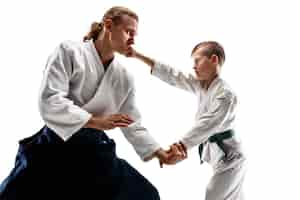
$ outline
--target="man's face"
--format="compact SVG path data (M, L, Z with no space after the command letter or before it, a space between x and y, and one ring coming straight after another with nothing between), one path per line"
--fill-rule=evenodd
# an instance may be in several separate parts
M119 53L124 54L130 46L134 44L134 37L136 36L137 32L138 22L134 18L127 15L123 15L120 23L116 25L112 23L111 32L111 38L110 36L111 44L113 50Z
M203 55L203 53L206 47L199 47L192 55L192 57L194 61L194 66L193 68L198 79L199 80L209 80L214 77L217 73L218 60L216 55L212 55L211 58L207 57L208 56Z

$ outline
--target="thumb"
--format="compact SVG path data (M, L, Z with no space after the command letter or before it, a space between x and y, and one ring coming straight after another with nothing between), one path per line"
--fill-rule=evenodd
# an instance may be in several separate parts
M160 159L159 162L160 168L163 168L163 163Z

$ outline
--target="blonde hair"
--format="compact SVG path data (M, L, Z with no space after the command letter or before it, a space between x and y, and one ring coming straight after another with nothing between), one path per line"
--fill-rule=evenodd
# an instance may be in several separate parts
M122 21L122 16L127 15L133 18L138 21L139 20L137 14L131 10L125 7L117 6L110 8L104 15L101 22L93 22L89 31L85 37L84 35L83 41L90 40L90 39L95 40L96 40L103 29L104 24L103 23L105 20L110 19L112 20L114 24L120 24Z

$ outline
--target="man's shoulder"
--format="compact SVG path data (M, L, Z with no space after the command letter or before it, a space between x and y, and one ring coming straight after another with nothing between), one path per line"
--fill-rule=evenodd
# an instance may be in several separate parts
M122 76L127 79L133 79L133 75L123 64L116 60L115 63L117 70L121 76Z
M63 50L68 51L72 51L81 50L85 48L86 44L85 42L79 41L66 40L62 41L59 45L59 49L60 48Z

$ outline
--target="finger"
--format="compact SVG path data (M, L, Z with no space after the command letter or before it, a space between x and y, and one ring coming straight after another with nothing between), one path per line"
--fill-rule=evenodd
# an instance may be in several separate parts
M119 122L115 122L114 125L114 127L128 127L130 124L129 123Z
M109 116L109 120L114 122L118 120L118 114L114 114L114 115Z
M122 122L132 124L130 123L134 122L131 118L126 115L122 114L118 114L114 116L113 121L116 122Z
M119 114L114 114L110 116L115 120L118 119L120 119L125 115L123 114L117 113Z
M181 153L185 154L184 150L180 144L176 143L174 144Z
M116 114L111 115L116 118L120 118L124 117L130 119L129 115L125 114L121 114L120 113Z
M183 149L187 157L188 152L187 154L187 149L185 145L180 141L178 143Z
M123 117L119 120L122 122L130 124L134 122L133 120L126 118Z
M181 146L183 145L181 145L177 143L175 144L178 149L181 153L184 158L186 158L186 153L183 147Z
M124 115L123 113L122 118L132 122L134 122L134 121L129 115L125 114Z
M160 168L163 168L163 163L160 159L159 162Z
M181 156L182 154L179 150L177 146L176 145L172 145L171 148L171 150L173 155L177 155Z
M168 165L170 163L171 164L175 164L185 159L182 155L173 155L169 157L168 160Z
M115 120L114 122L115 124L120 123L129 125L133 123L129 121L128 121L121 119L123 120Z

